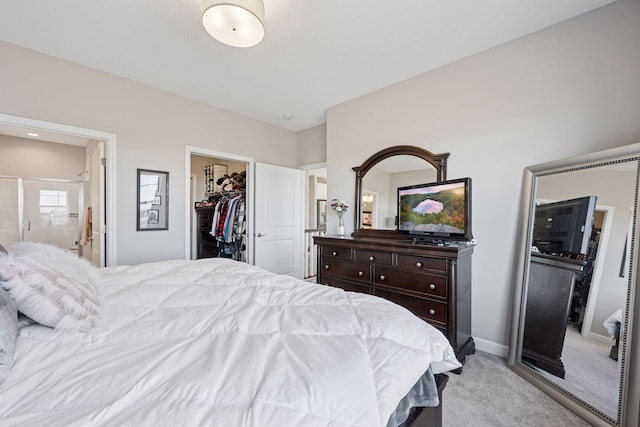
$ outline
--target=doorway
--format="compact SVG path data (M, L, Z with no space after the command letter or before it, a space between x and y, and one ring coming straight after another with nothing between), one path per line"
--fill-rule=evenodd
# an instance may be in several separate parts
M185 194L189 195L189 202L185 204L185 259L198 259L199 243L204 238L211 241L202 243L203 255L210 258L218 250L211 247L215 244L210 235L212 224L204 224L204 231L198 224L198 213L195 206L201 206L204 201L208 202L211 194L215 192L215 186L220 177L244 171L245 187L244 194L247 219L245 223L244 260L250 264L254 264L253 251L253 219L250 215L253 211L253 170L255 162L252 158L191 146L187 146L185 150L185 163L186 183ZM215 167L216 163L219 167Z
M253 158L189 146L185 147L185 194L193 194L194 186L199 187L197 176L194 184L193 175L199 176L203 171L193 170L192 163L199 157L204 157L211 169L204 174L216 184L215 159L221 164L228 162L242 163L245 168L245 206L246 262L279 274L288 274L302 279L303 269L302 243L303 239L303 205L290 202L304 199L303 174L301 170L265 164L258 165ZM203 230L198 224L196 205L202 201L192 200L185 204L185 218L192 219L185 222L185 259L192 259L192 243ZM259 197L255 197L257 185L260 189ZM205 221L204 233L208 227L213 227ZM260 238L260 244L256 243L256 238ZM258 225L262 228L256 233Z
M0 135L9 135L38 140L44 143L49 143L53 145L75 145L85 147L92 146L96 148L98 154L87 159L85 165L78 170L66 171L71 175L64 178L68 181L83 180L83 195L85 204L92 203L91 213L94 248L86 255L93 263L102 267L116 264L116 199L115 195L116 183L115 165L116 151L116 136L109 133L0 113ZM18 177L23 173L7 173L0 170L3 174ZM29 178L36 176L43 177L44 172L40 174L24 174ZM80 210L77 215L80 220L85 210ZM56 162L50 161L45 165L56 165ZM37 136L27 136L27 133L33 133ZM96 167L90 168L93 163Z
M315 281L317 273L317 253L313 237L326 234L327 199L327 172L326 163L320 163L301 167L305 172L305 181L306 185L305 200L305 220L304 257L304 279L308 281Z

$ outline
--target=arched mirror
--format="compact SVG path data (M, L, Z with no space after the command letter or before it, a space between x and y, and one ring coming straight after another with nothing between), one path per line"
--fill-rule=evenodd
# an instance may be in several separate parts
M396 227L395 220L397 199L396 188L405 185L446 180L446 163L450 153L435 154L419 147L403 145L390 147L374 154L370 157L360 166L352 168L356 174L356 190L355 229L354 236L384 237L396 237Z
M640 144L614 149L525 168L521 212L521 233L515 271L518 282L515 293L512 331L508 362L512 369L594 425L637 426L640 386L638 379L638 317L636 292L638 285L638 185L640 173Z

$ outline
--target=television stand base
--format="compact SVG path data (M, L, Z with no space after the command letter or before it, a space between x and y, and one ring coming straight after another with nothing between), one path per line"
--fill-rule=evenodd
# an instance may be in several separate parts
M431 238L419 237L413 237L412 239L412 243L415 244L433 245L438 246L455 246L455 242L454 242L447 240L435 239Z

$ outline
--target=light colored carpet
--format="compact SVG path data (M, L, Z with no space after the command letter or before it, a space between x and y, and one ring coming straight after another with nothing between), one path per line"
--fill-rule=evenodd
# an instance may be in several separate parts
M619 363L608 357L611 346L582 337L576 328L569 326L566 331L562 357L566 372L564 380L552 375L543 370L539 370L540 373L565 389L601 410L613 418L617 418L620 370Z
M538 427L542 426L569 427L591 426L583 420L510 370L506 365L505 359L482 352L477 353L468 357L461 376L449 373L449 382L443 393L443 427L465 427L469 426L480 427Z

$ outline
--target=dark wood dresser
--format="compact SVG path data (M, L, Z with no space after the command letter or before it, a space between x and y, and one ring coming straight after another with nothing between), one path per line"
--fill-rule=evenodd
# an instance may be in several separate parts
M313 238L318 247L317 282L346 290L372 294L386 299L405 307L419 317L441 330L449 340L460 362L464 363L467 355L475 352L475 345L471 333L471 264L472 246L444 246L417 244L407 241L389 239L317 236Z
M576 280L576 274L583 270L585 262L531 251L530 271L527 292L522 354L523 360L561 378L565 378L565 368L561 359L570 310L573 291Z
M217 257L218 252L216 239L210 234L212 228L212 224L215 207L201 207L195 209L197 218L197 259Z

